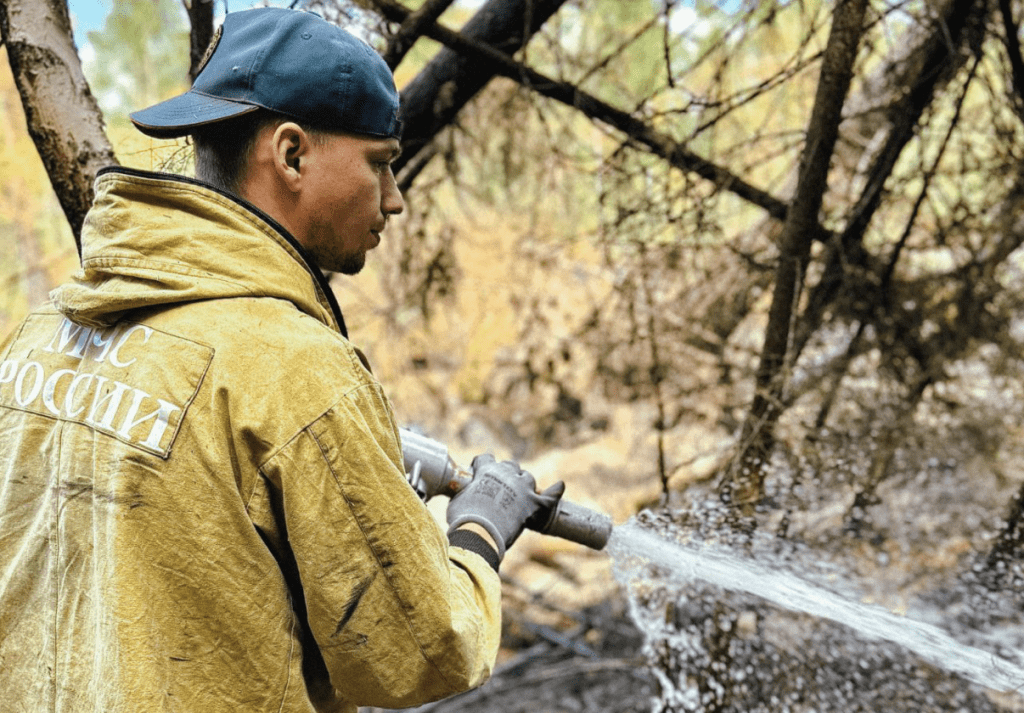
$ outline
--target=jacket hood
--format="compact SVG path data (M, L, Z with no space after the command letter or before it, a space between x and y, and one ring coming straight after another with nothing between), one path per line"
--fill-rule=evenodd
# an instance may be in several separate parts
M282 226L253 206L236 197L195 180L179 176L118 168L101 170L95 184L95 200L82 228L82 266L70 282L55 289L50 295L55 307L74 322L94 327L110 326L128 311L208 299L259 296L288 300L303 312L347 336L341 312L325 278L302 247Z

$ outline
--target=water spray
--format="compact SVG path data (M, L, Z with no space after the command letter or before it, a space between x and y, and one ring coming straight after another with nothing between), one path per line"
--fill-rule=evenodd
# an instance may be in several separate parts
M634 518L616 528L608 551L615 562L617 579L627 588L645 580L650 567L657 567L657 582L671 591L696 580L701 580L726 590L754 595L783 609L835 622L848 628L865 641L888 641L916 654L926 661L949 672L958 674L987 688L1008 693L1021 691L1024 686L1024 652L1014 650L1008 641L990 641L991 651L961 642L939 626L892 612L878 605L866 603L830 590L769 560L763 561L747 553L734 551L727 545L698 542L675 542L647 529ZM651 640L661 636L664 617L642 615L635 612L633 618ZM975 632L975 640L982 639L981 632Z
M450 456L447 446L440 442L407 429L400 429L404 466L412 484L429 499L437 495L452 497L470 483L473 477L471 473L459 467ZM603 550L611 535L614 524L608 515L566 500L562 497L545 522L531 528L542 534L558 537L598 550Z

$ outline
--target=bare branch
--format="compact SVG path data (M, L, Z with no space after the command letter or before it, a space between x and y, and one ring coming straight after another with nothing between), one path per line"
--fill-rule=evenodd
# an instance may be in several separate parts
M425 26L436 21L445 10L451 5L454 0L427 0L420 8L413 12L404 20L396 33L389 39L388 44L383 56L389 67L394 70L423 32Z
M474 40L434 23L424 28L424 34L483 64L478 71L487 71L509 78L542 95L578 109L589 117L614 127L679 169L695 173L723 190L727 190L762 208L774 218L781 220L785 217L787 208L785 202L754 186L730 171L693 153L669 136L653 129L637 118L602 101L571 84L559 81L539 73L489 45ZM369 0L388 20L402 22L410 12L392 0Z
M1019 38L1019 27L1013 17L1012 8L1010 0L999 0L1000 13L1003 21L1004 41L1010 63L1013 92L1012 103L1018 115L1024 118L1024 60L1022 56Z
M667 77L667 86L670 88L675 88L675 83L673 75L671 54L670 47L670 39L671 35L670 28L670 15L674 4L672 0L666 0L664 8L663 19L663 33L662 37L663 51Z

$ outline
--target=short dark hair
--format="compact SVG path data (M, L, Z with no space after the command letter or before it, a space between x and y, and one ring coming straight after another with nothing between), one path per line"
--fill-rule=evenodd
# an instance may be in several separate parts
M263 109L258 109L248 113L201 127L192 134L195 154L195 178L236 195L241 195L241 185L248 171L254 152L257 137L266 128L291 119L281 114ZM311 127L303 126L312 143L320 143L325 139L327 132Z

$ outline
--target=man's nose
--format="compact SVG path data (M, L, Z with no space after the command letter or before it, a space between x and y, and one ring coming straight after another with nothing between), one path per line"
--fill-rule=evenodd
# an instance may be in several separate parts
M404 199L398 187L394 175L389 171L382 192L381 210L386 215L396 215L402 213L404 209Z

